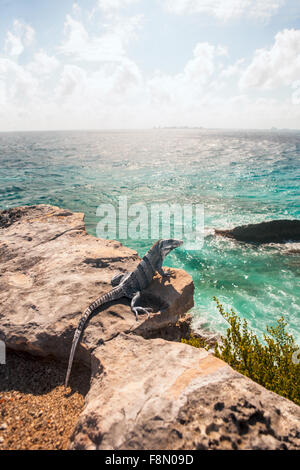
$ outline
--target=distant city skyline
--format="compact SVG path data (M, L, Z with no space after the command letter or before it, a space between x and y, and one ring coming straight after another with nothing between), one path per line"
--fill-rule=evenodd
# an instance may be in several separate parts
M71 0L0 0L0 131L119 129L133 129L161 127L186 127L256 129L300 129L300 0L79 0L75 2Z

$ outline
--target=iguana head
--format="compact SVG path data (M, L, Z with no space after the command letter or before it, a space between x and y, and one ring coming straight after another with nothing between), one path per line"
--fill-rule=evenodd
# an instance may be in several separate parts
M160 253L162 258L165 258L171 251L180 246L183 245L183 241L174 239L169 239L165 240L161 240L158 242L159 246Z

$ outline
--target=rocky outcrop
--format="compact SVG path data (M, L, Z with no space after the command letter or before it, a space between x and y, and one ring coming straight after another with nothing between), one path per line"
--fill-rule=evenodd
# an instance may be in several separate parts
M110 280L115 273L134 270L140 260L135 251L122 246L119 242L99 239L91 236L85 231L84 214L62 210L56 207L42 205L15 209L0 213L0 243L0 338L5 339L7 347L43 356L52 355L59 359L67 359L73 335L83 311L93 300L111 289ZM171 269L171 283L162 283L159 275L144 294L144 304L153 306L156 313L161 312L148 320L142 315L137 323L129 308L129 301L124 299L105 308L90 321L76 358L90 364L90 353L99 343L109 341L121 332L143 334L175 325L181 316L193 306L193 285L192 278L182 270Z
M181 343L169 342L161 339L147 340L137 336L121 334L108 345L101 346L93 355L92 368L93 378L90 391L86 399L86 407L82 414L71 438L71 449L153 449L157 450L170 449L283 449L300 448L300 435L299 430L300 408L289 401L268 391L231 369L227 364L205 351ZM100 363L103 369L99 375Z
M242 226L237 227L231 230L215 230L215 234L229 238L232 238L238 241L258 243L260 244L267 243L283 243L289 241L300 241L300 220L275 220L272 221Z
M92 318L85 331L75 358L91 367L91 384L84 408L71 438L70 449L268 449L300 448L299 422L300 408L289 401L266 390L234 371L229 366L206 351L173 341L188 333L189 317L184 314L193 306L193 281L184 271L172 269L170 282L164 283L158 275L144 295L144 302L155 307L156 314L149 319L141 317L136 321L130 310L129 302L125 300L106 306ZM41 205L0 212L0 338L6 342L7 347L28 352L37 356L53 356L60 361L67 362L74 331L84 309L94 297L110 290L110 278L116 273L134 269L139 260L136 253L117 242L98 239L87 234L83 220L83 214L77 214L54 207Z

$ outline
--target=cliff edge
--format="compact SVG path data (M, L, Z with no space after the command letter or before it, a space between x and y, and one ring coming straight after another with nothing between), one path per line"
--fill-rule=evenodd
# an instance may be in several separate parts
M141 315L137 323L127 300L106 305L89 321L75 359L91 368L91 381L84 408L70 439L71 449L300 449L299 421L300 407L260 386L233 370L229 366L206 351L177 342L163 339L169 331L180 330L180 321L193 305L193 281L183 270L171 269L171 281L164 283L158 275L144 294L144 304L155 307L155 314L149 319ZM38 358L52 356L58 361L67 363L74 331L84 310L92 300L111 289L110 280L115 273L134 270L140 260L136 253L115 241L98 239L89 235L85 230L84 215L45 205L14 208L0 213L0 339L5 342L7 348L31 353Z

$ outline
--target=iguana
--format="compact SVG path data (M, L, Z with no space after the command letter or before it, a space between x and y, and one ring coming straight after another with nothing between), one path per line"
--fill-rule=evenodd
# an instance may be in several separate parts
M141 296L141 292L149 286L156 272L157 272L164 278L169 278L170 274L163 272L162 265L165 257L174 249L182 245L183 241L172 239L167 240L160 240L156 242L143 258L135 270L130 273L118 274L113 277L111 281L113 289L95 300L85 311L79 323L74 335L69 360L65 383L65 387L67 387L69 379L76 348L84 327L88 319L97 308L109 302L117 300L123 297L131 298L131 309L138 321L138 314L147 314L149 316L152 309L143 307L138 305Z

